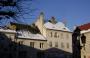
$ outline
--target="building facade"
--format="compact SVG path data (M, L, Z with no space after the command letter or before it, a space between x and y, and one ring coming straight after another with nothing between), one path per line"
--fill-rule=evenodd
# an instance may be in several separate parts
M26 58L72 58L72 51L73 53L72 48L72 32L61 22L57 22L55 18L53 17L49 20L46 22L44 16L45 15L41 12L38 18L34 24L30 25L21 24L17 23L12 23L7 26L8 28L15 31L16 32L13 32L14 37L13 35L12 37L12 33L7 36L11 38L13 42L17 43L22 46L25 46L23 47L17 47L17 50L21 51L20 52L20 54L19 52L15 54L19 54L16 56L17 57L21 58L20 57L24 58L26 57L22 57L21 55L26 56L27 54L27 57ZM5 32L6 35L8 32ZM27 52L24 51L26 50ZM27 47L29 48L26 48Z
M83 33L86 37L86 42L84 46L83 45L81 42L82 47L83 46L81 50L81 58L90 58L90 23L88 23L80 26L81 32L82 35Z

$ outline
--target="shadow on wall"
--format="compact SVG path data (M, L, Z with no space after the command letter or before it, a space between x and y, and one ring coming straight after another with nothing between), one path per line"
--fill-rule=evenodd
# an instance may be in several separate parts
M72 56L72 54L68 52L66 52L62 50L56 48L52 48L45 50L41 50L34 48L33 48L29 46L21 45L17 43L11 41L11 39L7 37L4 33L0 33L0 58L72 58L71 54Z

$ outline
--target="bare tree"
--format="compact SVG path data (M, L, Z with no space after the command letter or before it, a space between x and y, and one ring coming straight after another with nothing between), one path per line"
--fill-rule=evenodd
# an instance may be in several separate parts
M33 8L32 3L34 1L30 0L0 0L0 25L2 25L8 23L10 21L19 22L20 23L24 23L25 19L30 19L32 15L32 13L37 9Z

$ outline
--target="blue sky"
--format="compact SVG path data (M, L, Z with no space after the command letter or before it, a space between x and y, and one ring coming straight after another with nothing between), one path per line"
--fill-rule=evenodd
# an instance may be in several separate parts
M30 24L36 20L36 19L39 15L39 13L43 11L45 15L45 19L48 20L53 16L58 20L56 21L60 21L63 22L61 21L66 20L67 24L67 25L70 29L74 29L72 28L76 25L81 25L82 24L89 23L90 21L90 0L32 0L32 5L31 2L28 0L29 1L24 1L17 4L19 4L19 8L22 8L20 9L24 11L21 13L23 15L17 15L20 17L18 19L21 21L25 22L29 24ZM31 9L35 9L36 7L36 11L33 13L34 12L29 10ZM11 9L13 8L9 8L9 10ZM5 24L4 21L3 24ZM29 14L24 14L27 13ZM0 22L2 22L1 20Z
M38 0L34 3L36 8L38 8L37 12L36 13L36 18L38 16L41 11L43 11L45 14L45 19L49 19L52 17L50 16L55 16L55 18L59 21L61 21L66 20L67 22L67 26L71 29L74 27L72 26L84 24L87 23L89 23L90 21L90 0Z

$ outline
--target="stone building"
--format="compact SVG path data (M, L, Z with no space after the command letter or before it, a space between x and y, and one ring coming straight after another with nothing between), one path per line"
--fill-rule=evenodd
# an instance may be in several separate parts
M80 30L81 28L81 34L84 34L86 37L86 41L84 47L82 43L80 44L83 46L81 50L81 58L90 58L90 23L88 23L86 24L79 26Z
M16 31L10 34L9 35L8 31L4 33L7 34L8 32L9 36L7 36L11 38L13 42L17 43L21 46L18 46L19 48L20 49L16 48L21 52L19 53L18 51L17 55L18 54L16 58L19 56L19 57L20 58L20 57L25 58L24 56L26 56L26 58L68 58L72 58L72 32L66 27L64 23L56 21L57 20L53 17L49 20L46 22L44 16L45 15L41 12L38 18L33 24L29 25L22 24L18 23L14 23L12 22L8 25L7 26L8 30L9 29L14 31ZM2 32L1 30L0 32ZM14 35L11 35L12 34ZM23 54L23 57L22 56Z

